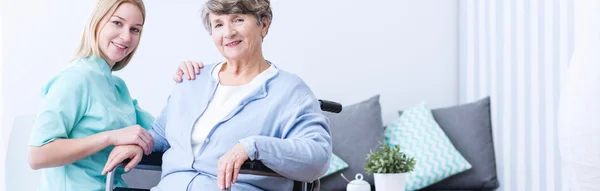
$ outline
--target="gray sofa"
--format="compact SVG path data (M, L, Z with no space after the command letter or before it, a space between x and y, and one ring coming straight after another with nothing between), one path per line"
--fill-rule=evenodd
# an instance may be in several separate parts
M423 189L424 190L493 190L499 187L497 175L491 123L490 107L490 97L475 102L446 108L433 109L432 113L436 121L446 134L455 147L473 167L469 170L447 178ZM345 177L353 177L357 173L362 173L365 180L374 186L373 176L366 173L363 167L368 152L377 150L379 143L384 141L383 134L385 128L382 124L381 107L378 94L359 103L345 106L343 111L338 115L324 114L329 117L333 143L333 152L348 163L349 167L321 179L321 189L326 190L345 190L347 183L339 174L343 173ZM399 117L403 112L399 111Z

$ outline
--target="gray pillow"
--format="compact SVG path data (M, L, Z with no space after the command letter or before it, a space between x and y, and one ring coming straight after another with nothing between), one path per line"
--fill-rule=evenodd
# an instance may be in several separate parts
M472 166L472 169L450 177L421 190L491 190L499 187L499 183L497 177L494 147L492 136L492 130L490 110L490 98L488 97L476 102L445 108L436 109L432 110L433 116L455 147ZM402 115L402 110L399 114Z
M381 109L379 98L379 94L359 103L343 107L342 112L338 114L332 113L323 113L330 119L330 127L333 143L333 152L343 160L348 163L348 168L330 175L321 180L321 190L346 190L347 183L340 175L341 172L350 180L354 179L356 173L362 173L366 181L374 186L374 180L372 175L368 175L364 169L364 165L366 161L367 154L371 151L376 151L379 146L379 142L384 142Z

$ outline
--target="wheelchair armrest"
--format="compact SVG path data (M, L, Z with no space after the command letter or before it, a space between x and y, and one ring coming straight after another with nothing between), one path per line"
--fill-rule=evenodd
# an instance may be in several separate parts
M152 170L159 171L161 170L162 162L162 157L164 153L162 152L153 152L152 154L145 156L144 155L142 159L138 164L138 165L134 167L135 169ZM117 167L124 167L130 160L131 159L126 159Z
M254 161L245 161L240 170L240 174L249 174L267 176L282 177L284 177L279 174L275 172L271 169L264 165L261 161L256 160ZM320 180L318 179L311 182L306 182L294 181L294 184L293 191L319 191L320 189Z
M257 175L268 176L283 177L271 169L264 165L261 161L256 160L254 161L247 161L242 165L240 170L240 174L250 174Z
M142 160L137 164L140 165L151 166L155 166L159 167L159 171L162 164L162 158L164 153L162 152L154 152L149 155L143 157Z
M161 169L163 152L154 152L151 154L143 157L142 159L135 168L136 169L151 170L160 171ZM106 183L106 191L113 191L114 185L113 185L115 173L115 170L119 168L124 168L129 161L130 163L130 159L126 159L115 167L113 170L108 172L106 176L107 176Z

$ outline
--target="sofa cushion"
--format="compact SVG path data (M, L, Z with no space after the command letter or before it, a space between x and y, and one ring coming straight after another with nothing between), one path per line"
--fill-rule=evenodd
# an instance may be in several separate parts
M321 180L321 190L346 190L346 185L349 183L341 177L340 173L349 178L353 177L358 173L364 174L364 180L374 185L373 175L368 175L364 169L367 154L378 149L378 144L383 141L383 130L381 108L378 94L368 99L352 105L344 106L342 112L337 114L333 113L323 113L330 119L330 127L333 144L333 152L348 164L348 168L329 175Z
M331 155L329 167L325 174L320 177L321 178L323 178L341 170L348 168L348 164L343 160L336 155L334 154Z
M433 117L426 103L423 102L407 110L399 119L395 121L386 128L384 132L385 141L390 145L399 145L402 151L410 157L414 157L416 164L414 170L408 173L406 180L406 190L418 190L433 184L454 175L470 169L471 165L456 149L443 131L439 126Z
M459 174L450 177L423 189L424 190L491 190L499 187L499 183L497 176L494 147L493 143L490 110L490 98L487 97L478 101L451 107L436 109L432 111L433 116L442 129L456 148L465 158L472 165L471 169Z

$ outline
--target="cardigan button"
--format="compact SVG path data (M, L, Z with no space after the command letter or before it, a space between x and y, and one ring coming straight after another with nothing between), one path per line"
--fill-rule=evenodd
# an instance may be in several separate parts
M205 138L205 142L208 143L209 142L209 138Z

